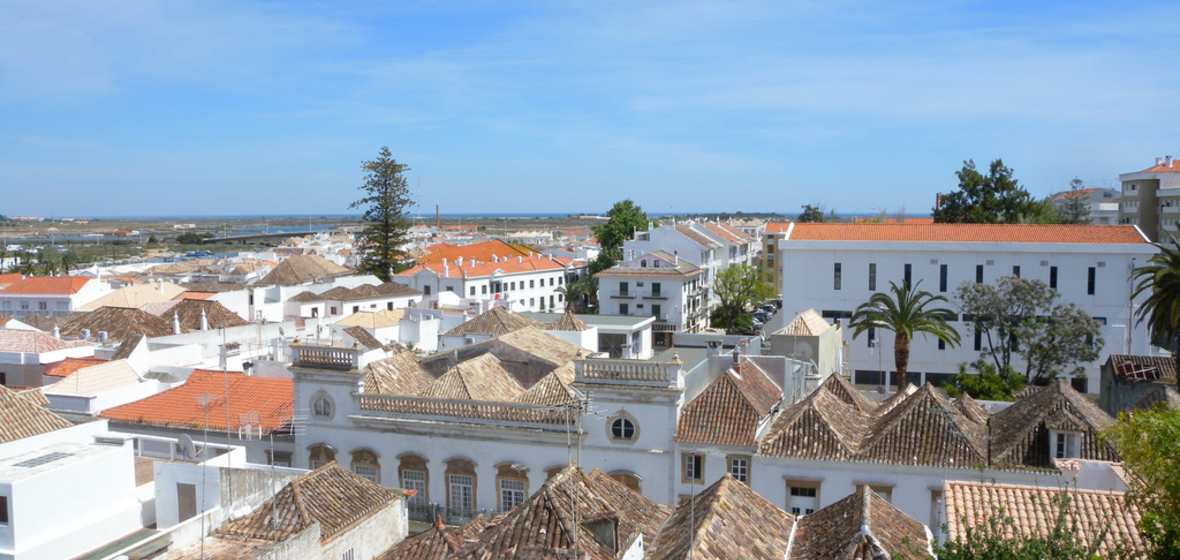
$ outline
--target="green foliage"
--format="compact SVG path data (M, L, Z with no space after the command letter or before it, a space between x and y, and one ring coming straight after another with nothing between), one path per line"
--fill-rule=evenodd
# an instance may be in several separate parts
M190 245L200 244L207 238L198 233L190 232L180 234L176 238L176 242L180 244Z
M719 321L711 320L711 324L716 328L724 328L729 331L752 329L752 322L743 329L739 325L738 320L743 314L748 318L747 309L754 303L774 297L776 292L769 285L769 275L752 265L741 264L728 267L717 274L713 286L714 294L719 298L719 305L716 311L720 311Z
M1036 203L1028 192L1013 178L1011 169L1003 165L1002 160L998 159L990 163L989 174L985 176L976 170L973 160L966 160L962 169L955 173L959 179L959 190L949 193L940 194L940 206L934 209L934 221L940 223L1020 223L1026 218L1040 213Z
M1081 192L1086 186L1081 179L1075 177L1070 184L1070 190L1066 195L1066 200L1059 212L1059 218L1058 223L1067 224L1087 224L1091 223L1090 208Z
M406 268L406 257L402 247L409 242L408 231L411 225L406 216L406 211L411 202L407 181L403 174L410 169L407 165L397 163L387 147L382 147L376 160L362 162L362 169L366 172L364 184L359 187L363 194L362 198L350 204L349 208L364 208L361 220L364 227L358 236L356 245L362 256L358 270L361 274L371 274L387 282L393 274Z
M953 312L949 308L933 306L939 302L947 302L946 298L917 289L921 282L912 286L904 283L901 287L890 281L891 294L876 293L871 296L869 301L858 306L849 322L849 327L853 329L853 339L871 328L895 332L894 349L898 388L906 387L906 374L910 350L910 342L915 334L922 333L933 335L952 347L960 342L959 333L944 319Z
M1141 511L1140 532L1148 544L1149 559L1180 559L1180 448L1176 442L1180 440L1180 410L1168 410L1162 403L1153 410L1120 415L1117 423L1107 428L1102 434L1103 438L1112 443L1122 458L1125 466L1134 476L1129 478L1130 491L1126 497Z
M965 538L947 542L935 549L935 556L940 560L1058 560L1101 559L1116 560L1137 558L1130 547L1121 547L1104 555L1098 553L1098 547L1105 535L1087 535L1091 544L1077 540L1076 535L1081 534L1082 528L1068 516L1070 497L1068 490L1064 489L1044 503L1034 503L1034 507L1041 509L1039 517L1053 520L1053 525L1046 535L1026 534L1027 528L1021 526L1001 507L981 523L970 526L963 517L963 525L967 526ZM948 517L958 512L947 512Z
M1158 343L1171 340L1180 334L1180 249L1166 244L1155 244L1159 252L1151 256L1145 265L1134 269L1132 275L1136 283L1132 297L1133 301L1144 294L1149 294L1136 313L1137 324L1146 320L1154 340Z
M750 313L743 310L736 311L719 306L710 312L710 327L720 329L724 329L728 332L744 332L752 330L754 327L753 319Z
M158 244L159 242L157 238L154 234L153 234L148 237L147 243L150 245Z
M960 364L958 373L953 379L952 384L942 386L949 396L956 398L965 393L978 400L1009 401L1014 401L1013 393L1021 389L1025 386L1024 378L1009 370L1004 376L996 372L996 366L981 358L969 364Z
M615 203L607 213L608 221L594 226L592 230L602 250L597 260L590 267L600 266L597 270L592 270L591 274L609 268L623 258L622 248L625 241L633 239L636 231L648 231L648 218L641 208L629 199Z
M803 205L803 212L801 212L795 221L803 223L814 222L825 222L825 217L821 206Z

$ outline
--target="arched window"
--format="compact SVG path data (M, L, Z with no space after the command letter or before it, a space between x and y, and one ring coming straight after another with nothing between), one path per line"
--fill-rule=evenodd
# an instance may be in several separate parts
M366 449L361 449L352 452L352 468L353 472L375 483L380 483L380 468L378 456L372 450Z
M607 475L637 493L641 493L641 478L635 473L628 471L614 471Z
M527 467L517 462L509 462L497 466L497 476L498 508L501 513L506 513L522 503L528 497L528 490Z
M410 508L425 508L429 503L429 472L427 468L427 460L419 455L408 453L398 457L399 461L398 473L400 482L402 488L417 492L409 500Z
M473 517L476 506L476 487L477 479L474 462L467 459L457 458L446 461L447 467L446 473L447 479L447 505L452 510L452 514L464 517Z
M309 452L309 468L313 470L321 467L335 460L335 450L329 446L324 444L317 444L308 448Z
M607 437L612 441L618 443L634 443L637 439L639 435L639 426L637 420L631 415L625 411L618 411L607 419Z

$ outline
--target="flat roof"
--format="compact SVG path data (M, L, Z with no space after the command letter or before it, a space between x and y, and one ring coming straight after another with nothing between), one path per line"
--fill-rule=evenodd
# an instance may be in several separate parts
M589 326L625 326L634 327L639 326L645 323L654 321L654 317L646 317L617 315L575 314L575 316ZM556 320L562 314L552 313L545 313L527 312L521 314L544 323L550 324Z
M82 462L101 455L118 451L122 447L95 443L88 444L68 442L61 442L43 448L0 460L0 482L11 483L26 479L70 465Z

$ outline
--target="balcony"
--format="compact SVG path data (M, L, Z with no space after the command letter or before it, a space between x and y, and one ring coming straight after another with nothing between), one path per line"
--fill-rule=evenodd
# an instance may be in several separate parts
M643 299L648 300L667 300L669 296L668 292L664 292L652 292L642 295Z
M630 290L624 291L616 290L610 292L609 296L614 299L635 299L638 295L638 293Z
M633 386L657 388L682 388L679 362L654 362L617 359L591 359L587 360L575 360L575 379L577 383Z

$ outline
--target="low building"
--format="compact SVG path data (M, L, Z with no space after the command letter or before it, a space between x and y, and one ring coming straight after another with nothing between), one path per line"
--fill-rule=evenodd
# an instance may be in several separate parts
M82 276L63 276L59 277L27 277L0 290L0 314L18 318L35 312L45 316L62 315L76 312L82 306L111 292L110 285L100 279Z
M1102 366L1099 405L1104 411L1113 416L1133 408L1146 396L1165 386L1176 386L1175 358L1168 356L1143 356L1111 355Z
M44 377L47 366L71 358L88 358L94 355L94 346L89 342L77 340L62 340L39 331L8 329L0 329L0 385L23 387L40 387L49 382Z

